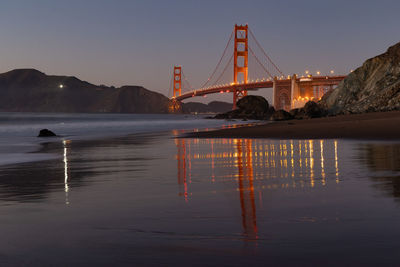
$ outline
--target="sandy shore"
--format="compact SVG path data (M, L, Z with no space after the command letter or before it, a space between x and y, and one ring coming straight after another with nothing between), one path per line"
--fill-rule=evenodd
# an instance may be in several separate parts
M395 111L391 112L385 112L349 115L344 115L333 117L303 120L294 120L268 123L264 125L251 126L205 132L199 132L187 134L186 137L207 138L268 138L291 139L318 139L341 138L353 139L400 140L400 111Z

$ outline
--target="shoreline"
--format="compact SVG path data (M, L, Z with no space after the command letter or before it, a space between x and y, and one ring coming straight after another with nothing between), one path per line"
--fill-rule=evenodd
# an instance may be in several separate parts
M104 114L91 114L29 113L0 113L0 124L1 128L0 135L0 168L16 164L50 160L61 155L52 155L47 151L43 153L43 147L62 147L63 140L71 140L74 142L89 142L93 140L102 141L106 142L112 139L129 137L131 135L156 135L175 130L178 130L177 136L183 133L180 130L190 131L212 129L217 129L245 123L241 121L229 122L210 120L205 119L204 116L180 115L176 115L166 114L161 116L152 114L131 114L127 117L126 115L115 114L104 116ZM48 138L37 138L38 131L45 128L49 129L58 135L56 137Z
M293 120L272 122L262 125L248 126L204 132L205 131L188 133L182 136L184 138L259 138L282 139L351 139L374 140L400 140L400 111L391 111L389 112L381 112L360 114L342 115L337 116L302 120Z

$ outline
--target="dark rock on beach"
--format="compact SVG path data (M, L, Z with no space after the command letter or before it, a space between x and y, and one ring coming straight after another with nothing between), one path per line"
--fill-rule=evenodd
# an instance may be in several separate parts
M275 111L273 107L270 107L268 101L264 97L260 96L256 96L250 95L252 96L246 96L241 99L237 102L237 109L220 114L217 115L213 118L220 119L235 119L256 120L268 120Z
M296 119L303 119L304 115L304 109L300 108L297 108L290 110L290 112L289 112L292 117Z
M47 129L43 129L41 130L40 131L38 137L55 137L56 135L55 133Z
M293 119L293 116L288 112L284 110L278 110L274 112L270 119L270 120L274 121L278 121L289 120Z
M326 116L328 113L321 105L313 101L308 101L303 108L299 108L293 109L290 112L290 113L294 119L305 119L318 118Z
M317 118L325 116L326 114L325 110L317 103L313 101L308 101L302 109L304 112L304 116L307 118Z
M238 109L248 112L260 114L258 113L264 113L268 111L269 105L268 101L263 97L261 96L257 96L249 95L251 96L246 96L242 98L237 101L237 105Z

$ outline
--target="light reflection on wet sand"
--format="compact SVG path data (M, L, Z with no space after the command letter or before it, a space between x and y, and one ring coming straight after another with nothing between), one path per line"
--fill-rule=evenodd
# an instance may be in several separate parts
M328 257L331 263L339 264L380 263L382 258L394 259L398 254L390 252L399 246L397 225L400 220L398 205L392 199L400 199L399 180L400 150L398 145L349 142L337 140L273 140L251 139L183 139L168 135L150 137L135 136L98 142L71 142L67 140L51 149L61 157L53 161L12 166L0 170L0 213L3 219L0 223L0 232L4 241L0 246L0 250L4 255L16 247L22 251L35 251L24 255L29 260L39 258L44 265L50 262L71 265L77 261L82 265L92 264L110 264L121 259L126 263L143 266L163 264L174 265L234 265L296 265L300 262L306 265L322 265ZM11 256L12 263L21 263L20 258ZM381 243L387 241L387 246L382 250ZM16 245L10 248L9 241ZM44 249L36 253L37 247ZM363 258L353 257L362 254Z
M339 175L339 159L337 145L337 140L291 140L283 141L252 139L186 139L176 138L175 143L177 150L176 158L177 162L178 182L182 191L178 194L188 202L190 197L194 197L190 191L191 181L186 178L192 176L192 165L195 170L199 168L210 170L212 184L219 181L237 183L237 191L239 192L243 235L246 241L257 240L258 236L256 208L256 194L261 204L264 190L283 188L309 187L314 188L316 184L324 187L333 182L336 184L340 182ZM229 173L224 175L215 174L222 169L229 169ZM318 176L316 170L315 161L319 164Z
M239 169L236 176L239 176L240 169L246 167L254 168L255 176L264 180L273 179L283 179L284 183L271 183L268 187L284 186L289 186L293 187L300 186L304 187L306 183L311 187L315 186L317 181L319 185L326 186L329 181L327 179L327 173L330 179L334 177L336 183L340 183L339 174L339 158L336 140L308 140L304 141L300 140L278 141L243 139L175 139L177 150L176 158L178 162L178 180L181 185L182 177L191 176L191 170L193 165L200 164L204 167L208 167L212 171L211 180L214 181L218 178L215 174L215 168L234 168L237 164ZM200 146L210 148L203 153L195 148ZM289 177L293 179L293 183L287 183ZM187 161L190 162L190 170L187 169ZM319 168L317 173L316 161ZM191 150L189 148L194 144ZM191 153L187 153L189 149Z

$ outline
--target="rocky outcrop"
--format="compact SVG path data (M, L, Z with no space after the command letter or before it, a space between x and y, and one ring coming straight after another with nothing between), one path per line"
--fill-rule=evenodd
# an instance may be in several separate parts
M323 117L327 115L328 114L327 110L320 105L320 104L313 101L308 101L303 108L298 108L290 110L290 115L295 119L307 119Z
M38 135L38 137L55 137L56 135L55 133L47 129L44 129L40 130L40 131Z
M274 112L271 117L270 120L277 121L289 120L293 119L293 116L288 112L284 110L278 110Z
M75 77L61 76L50 76L33 69L18 69L6 73L0 74L0 111L23 112L100 112L123 113L167 113L168 109L169 99L161 94L146 89L140 86L124 86L119 88L94 85L80 80Z
M320 105L313 101L308 101L302 109L302 111L304 118L317 118L322 117L326 115L326 111Z
M268 101L264 97L260 96L256 96L250 95L252 96L246 96L240 99L237 103L237 109L221 114L215 116L216 119L238 119L263 120L267 120L271 117L274 112L274 108L269 106Z
M335 90L328 94L324 95L320 103L324 108L328 109L331 114L339 114L360 113L380 111L400 110L400 42L388 49L385 53L368 60L360 67L348 75Z

